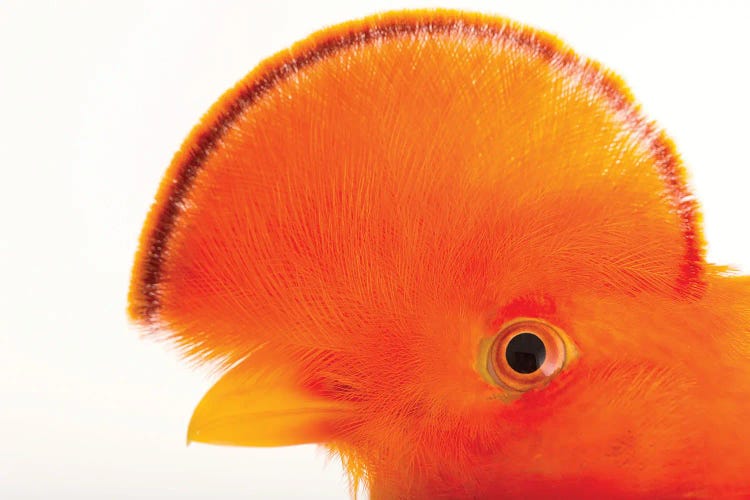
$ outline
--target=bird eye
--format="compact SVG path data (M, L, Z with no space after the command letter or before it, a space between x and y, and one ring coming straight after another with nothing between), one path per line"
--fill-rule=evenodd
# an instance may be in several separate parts
M566 359L566 346L561 333L557 328L542 320L522 318L506 324L492 340L488 352L486 369L490 377L496 384L512 390L522 392L546 385L564 366Z

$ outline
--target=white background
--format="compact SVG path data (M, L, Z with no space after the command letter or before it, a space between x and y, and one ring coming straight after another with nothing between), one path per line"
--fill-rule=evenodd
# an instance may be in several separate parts
M205 373L192 371L163 346L142 339L127 324L124 311L130 268L141 226L163 172L185 135L214 100L260 61L321 27L385 9L443 5L503 14L559 35L579 52L603 62L624 77L648 113L670 132L692 173L693 184L704 208L710 260L750 270L749 197L750 74L748 68L750 11L744 2L600 2L542 1L462 2L379 1L362 4L351 2L154 2L0 2L0 437L0 498L348 498L341 469L316 448L240 449L185 444L185 429L194 406L211 382Z

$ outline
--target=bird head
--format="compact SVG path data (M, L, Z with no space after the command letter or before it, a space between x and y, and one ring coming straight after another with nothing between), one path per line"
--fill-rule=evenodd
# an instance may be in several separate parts
M340 456L355 486L364 483L373 498L540 497L559 494L597 497L750 493L750 433L744 425L750 416L750 279L705 262L698 207L687 186L685 171L670 139L643 115L619 78L573 52L551 36L502 19L448 11L392 13L328 29L266 61L222 97L189 136L168 170L143 232L130 293L130 316L154 335L170 340L186 358L217 367L223 374L198 405L187 430L189 441L240 446L279 446L318 442Z

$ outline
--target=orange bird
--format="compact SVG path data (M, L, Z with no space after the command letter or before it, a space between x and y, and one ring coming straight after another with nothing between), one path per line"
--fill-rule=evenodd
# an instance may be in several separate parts
M366 486L372 499L615 497L750 497L750 278L705 261L699 208L687 185L685 171L670 139L643 115L620 79L594 62L581 58L552 36L500 18L450 11L415 11L380 15L326 29L264 62L219 100L190 134L166 173L142 234L129 295L129 316L153 335L170 341L190 360L222 369L223 375L199 403L188 428L189 441L240 446L276 446L318 442L341 457L353 487Z

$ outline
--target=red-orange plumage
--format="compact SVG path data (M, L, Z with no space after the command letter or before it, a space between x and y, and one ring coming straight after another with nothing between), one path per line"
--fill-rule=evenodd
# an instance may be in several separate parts
M671 141L642 115L619 79L575 54L548 35L497 18L443 11L387 14L329 29L264 62L216 104L186 141L166 175L144 229L130 293L130 314L138 323L175 341L188 357L233 367L197 408L190 436L202 442L268 445L320 442L342 455L354 481L365 480L373 498L495 497L573 494L594 496L750 494L750 433L741 427L750 414L750 281L705 263L698 211ZM512 395L482 375L482 344L512 319L528 317L556 325L569 348L569 360L547 386Z

